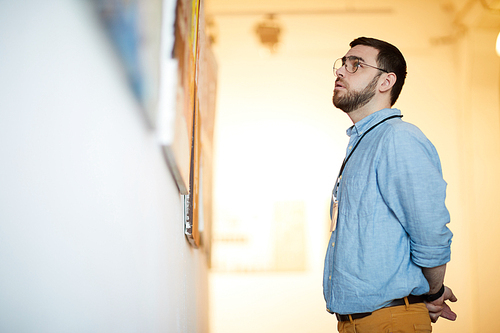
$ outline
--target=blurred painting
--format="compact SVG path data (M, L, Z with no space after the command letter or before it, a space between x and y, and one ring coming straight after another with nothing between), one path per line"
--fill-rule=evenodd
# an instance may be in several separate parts
M202 246L207 253L207 257L210 261L211 237L212 202L212 167L213 135L215 119L217 76L217 65L211 49L210 41L205 30L204 2L200 2L198 9L198 27L196 40L197 44L195 56L195 73L193 82L189 82L189 90L192 83L194 87L194 108L192 118L193 123L191 161L188 220L186 235L194 247Z
M252 210L241 214L241 207L225 207L220 211L212 233L212 248L211 269L217 272L264 272L305 271L307 267L307 253L306 206L304 201L298 200L283 201L279 200L267 200L256 205L251 203Z
M216 77L217 69L215 58L211 52L209 40L205 35L205 26L202 0L94 0L101 18L122 60L131 89L143 108L149 124L156 131L163 154L184 202L184 221L186 237L194 247L203 246L209 252L211 239L210 232L211 216L212 144L215 110Z
M126 72L130 88L142 107L148 123L153 129L156 125L158 110L159 85L160 73L160 55L162 12L162 0L94 0L99 15L121 59Z

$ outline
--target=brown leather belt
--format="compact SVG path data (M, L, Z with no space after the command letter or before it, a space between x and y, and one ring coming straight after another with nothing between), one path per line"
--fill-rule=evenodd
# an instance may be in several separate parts
M408 297L407 295L408 303L411 304L420 303L424 302L425 297L421 295L420 296L410 295ZM401 299L397 299L393 300L388 304L383 308L398 306L405 305L405 301L404 298L399 298ZM352 314L350 315L353 320L360 319L368 316L372 314L372 312L366 312L364 313L358 313ZM343 315L335 313L336 317L337 317L338 321L349 321L350 319L348 314Z

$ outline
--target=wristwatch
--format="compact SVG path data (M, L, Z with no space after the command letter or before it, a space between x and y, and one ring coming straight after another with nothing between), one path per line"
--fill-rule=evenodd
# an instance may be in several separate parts
M432 302L438 299L444 294L445 288L444 283L437 293L433 294L424 295L426 296L426 302Z

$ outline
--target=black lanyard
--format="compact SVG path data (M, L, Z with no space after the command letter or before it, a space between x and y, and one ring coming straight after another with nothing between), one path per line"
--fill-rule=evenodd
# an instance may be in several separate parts
M333 193L336 200L336 198L337 190L345 167L347 162L352 155L359 144L366 134L367 134L376 127L382 123L390 119L400 117L398 118L404 117L401 115L395 115L388 117L377 123L368 129L359 139L350 153L344 160L341 167L340 171L338 175L336 184L334 188L334 193Z

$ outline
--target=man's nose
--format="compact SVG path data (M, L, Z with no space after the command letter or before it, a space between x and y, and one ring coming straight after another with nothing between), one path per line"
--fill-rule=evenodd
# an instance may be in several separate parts
M341 66L340 68L336 69L335 73L337 77L344 77L344 73L343 70L345 70L345 66Z

